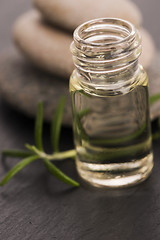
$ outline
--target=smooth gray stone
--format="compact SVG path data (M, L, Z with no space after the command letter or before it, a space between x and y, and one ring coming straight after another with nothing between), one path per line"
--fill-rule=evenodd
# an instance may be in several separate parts
M0 93L2 98L11 105L15 108L23 112L28 115L35 116L38 102L41 101L44 103L44 116L45 120L50 121L59 99L63 95L65 95L67 99L66 105L64 113L63 124L66 125L71 125L72 123L71 110L69 92L69 82L65 79L61 79L52 75L46 73L34 67L25 59L13 48L10 48L1 56L0 61ZM160 92L160 54L157 54L153 64L148 71L149 79L149 87L150 95ZM154 119L160 115L160 101L159 101L151 106L151 119Z
M41 12L44 17L54 25L57 25L68 30L72 31L79 25L86 21L93 19L99 18L110 17L119 18L127 20L131 22L136 26L140 26L142 22L142 15L139 9L135 3L131 1L121 0L83 0L33 0L36 8Z
M51 120L54 111L58 103L58 101L62 95L66 95L66 104L64 112L63 124L67 125L71 125L71 112L68 81L65 79L61 79L58 77L51 75L40 70L33 66L17 52L14 48L10 48L3 54L1 54L0 63L0 94L3 99L15 108L23 112L28 115L35 116L37 109L37 105L41 100L44 104L44 116L45 120Z
M70 50L70 45L72 41L72 35L53 27L50 25L45 23L41 14L36 10L30 10L19 17L16 21L13 26L13 38L15 43L17 47L27 59L29 59L33 64L41 69L65 78L70 76L71 72L72 72L74 67L72 57Z

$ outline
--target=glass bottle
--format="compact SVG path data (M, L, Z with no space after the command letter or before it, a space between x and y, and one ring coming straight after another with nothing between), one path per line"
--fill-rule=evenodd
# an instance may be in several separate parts
M75 67L76 67L70 78L70 92L72 101L73 123L74 138L76 151L76 162L77 170L82 179L92 185L99 187L122 187L136 184L146 179L149 175L153 167L152 141L151 134L149 113L148 90L148 82L147 75L143 68L138 62L138 58L141 53L141 39L138 32L134 26L130 23L120 19L104 18L89 21L79 26L74 32L74 40L71 45L71 50Z

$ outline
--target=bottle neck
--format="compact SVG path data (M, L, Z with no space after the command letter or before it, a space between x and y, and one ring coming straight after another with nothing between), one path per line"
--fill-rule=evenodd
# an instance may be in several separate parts
M78 89L82 89L86 92L87 92L91 94L102 96L110 96L124 94L130 91L136 86L137 82L139 82L141 73L143 68L138 63L138 61L135 61L134 63L123 69L119 70L110 72L106 71L105 73L98 73L92 72L90 73L77 68L73 73L72 78L76 80L76 84L78 84Z
M112 76L116 74L128 72L136 71L138 64L138 58L141 53L141 40L138 32L132 24L124 20L116 19L104 18L106 19L100 19L92 20L81 25L74 31L74 40L71 45L71 51L73 55L73 62L79 73L83 75L89 76L93 78L99 76L106 75Z

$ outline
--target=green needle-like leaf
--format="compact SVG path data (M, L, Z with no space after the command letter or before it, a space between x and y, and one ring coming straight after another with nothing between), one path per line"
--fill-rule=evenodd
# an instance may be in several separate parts
M80 111L77 113L80 119L85 116L89 114L91 111L91 109L87 108L85 109L84 109Z
M160 117L158 117L158 127L160 130Z
M159 99L160 101L160 93L158 93L152 96L150 96L149 101L150 105L151 105L158 101Z
M18 157L19 158L23 157L22 158L28 157L34 154L30 153L32 152L29 152L21 150L15 150L17 149L13 150L15 149L6 150L8 149L2 151L2 155L5 156L16 158Z
M156 132L152 133L152 140L156 140L160 138L160 118L159 116L157 123L158 123L157 126Z
M43 105L41 102L38 105L37 116L36 115L35 128L35 139L36 145L39 150L43 151L42 139L42 135L43 121Z
M56 177L60 180L72 186L77 187L79 186L79 183L74 180L70 178L61 171L53 164L49 161L49 160L45 159L43 161L46 167L50 172L50 173Z
M67 99L63 96L64 97L61 97L55 112L51 125L51 141L54 152L58 152L59 150L59 146L58 148L59 143L59 139L60 135L61 125L63 114L65 103L65 99Z
M29 164L39 158L37 157L39 156L33 155L35 156L31 156L24 159L15 165L7 174L2 180L0 183L0 186L4 186L9 180L21 170Z
M157 133L152 134L152 139L153 141L159 139L160 137L160 132L155 132Z

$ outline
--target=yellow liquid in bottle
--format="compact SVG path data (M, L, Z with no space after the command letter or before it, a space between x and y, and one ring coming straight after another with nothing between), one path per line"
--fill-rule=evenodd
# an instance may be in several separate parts
M136 184L144 180L150 173L153 166L152 141L151 136L149 115L148 92L147 77L142 69L137 80L131 85L129 89L122 88L121 92L114 90L110 91L106 90L105 86L100 88L95 88L89 89L81 87L77 75L73 72L70 81L70 91L72 99L73 117L73 127L76 151L77 152L76 161L77 169L80 176L87 182L95 186L102 187L122 187Z

